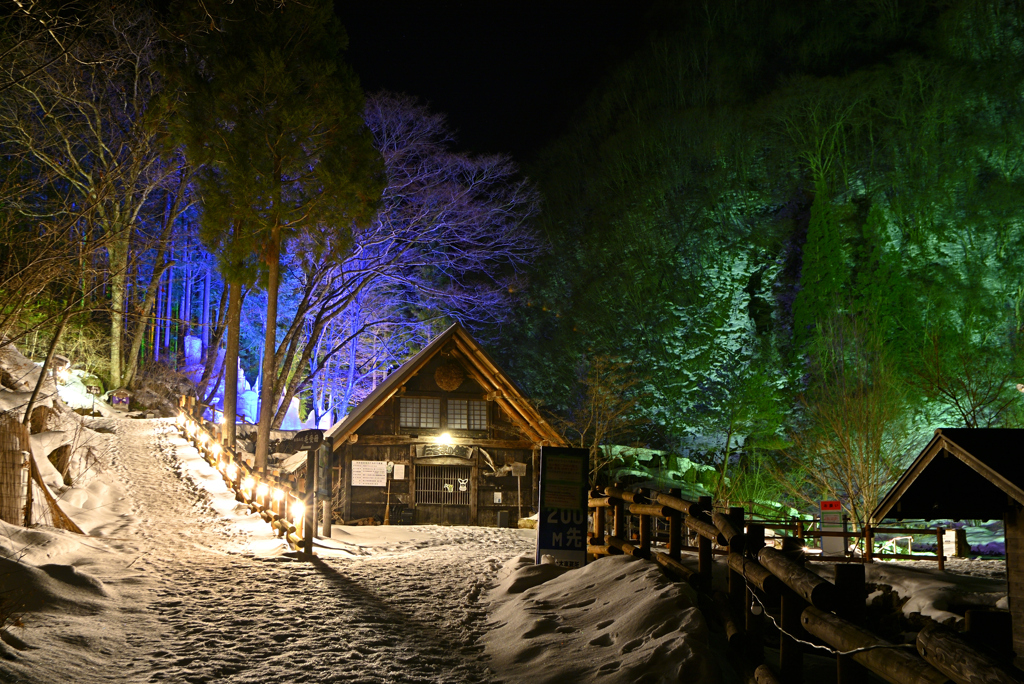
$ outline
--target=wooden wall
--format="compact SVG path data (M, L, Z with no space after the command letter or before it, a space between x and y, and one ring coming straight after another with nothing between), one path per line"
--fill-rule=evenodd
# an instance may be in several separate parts
M475 505L457 506L415 505L415 486L416 464L435 464L437 459L416 459L416 444L376 445L362 445L358 443L345 445L339 455L343 460L337 471L341 480L335 480L335 509L345 521L349 521L376 516L383 519L387 497L386 487L360 487L351 485L351 464L352 460L375 461L389 461L407 466L404 480L391 480L390 499L391 506L400 503L415 509L415 522L421 524L442 524L496 526L500 510L507 512L510 526L516 527L521 511L524 518L530 516L536 503L532 450L485 448L501 474L495 474L481 450L477 448L474 460L456 462L471 468L471 496ZM518 479L506 469L514 462L526 464L526 475ZM500 493L501 502L495 502L495 492ZM520 491L523 503L520 509Z

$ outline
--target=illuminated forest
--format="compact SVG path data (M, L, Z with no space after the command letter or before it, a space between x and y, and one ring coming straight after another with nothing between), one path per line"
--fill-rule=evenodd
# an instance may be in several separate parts
M735 501L840 499L860 519L935 427L1022 427L1024 234L1024 7L1011 0L715 1L655 2L637 48L622 56L572 117L568 132L518 164L499 150L463 151L445 119L414 94L365 93L345 60L346 34L329 3L212 2L169 6L106 0L98 3L27 3L0 19L0 325L5 338L39 360L60 352L110 390L183 373L202 401L239 416L247 400L262 405L257 458L266 458L266 437L297 399L302 417L324 427L339 419L395 368L454 320L470 329L576 444L592 448L596 479L624 466L670 483L696 468L707 491Z

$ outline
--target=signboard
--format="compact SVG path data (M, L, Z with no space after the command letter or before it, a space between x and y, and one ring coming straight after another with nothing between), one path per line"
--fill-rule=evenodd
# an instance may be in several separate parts
M311 430L304 430L297 433L292 441L301 447L307 449L317 447L324 441L323 430L313 429Z
M843 531L842 507L840 501L820 501L821 531ZM842 537L829 536L821 538L821 546L823 555L846 555L846 540Z
M383 487L387 485L387 462L383 461L352 461L351 466L351 486Z
M537 546L535 562L539 564L544 556L552 556L558 565L565 567L581 567L586 561L587 525L588 520L587 497L589 462L589 450L583 449L552 447L542 447L540 458L540 492Z
M101 386L90 385L86 386L86 390L89 395L97 396L102 393Z
M395 463L392 478L395 480L406 480L406 464L399 464Z
M527 464L519 462L513 462L511 465L511 475L517 477L525 477L527 473Z
M465 459L471 459L473 454L472 447L461 445L428 444L424 446L422 458L439 457L455 457Z

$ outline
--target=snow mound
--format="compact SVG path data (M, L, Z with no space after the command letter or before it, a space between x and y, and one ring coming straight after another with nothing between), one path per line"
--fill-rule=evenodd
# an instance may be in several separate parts
M696 606L697 598L688 585L670 582L654 564L627 556L608 556L578 569L565 569L552 565L533 566L527 556L508 563L488 597L494 604L489 631L480 639L491 659L488 664L501 682L527 681L536 682L598 681L614 683L687 681L693 684L719 681L708 643L706 623Z

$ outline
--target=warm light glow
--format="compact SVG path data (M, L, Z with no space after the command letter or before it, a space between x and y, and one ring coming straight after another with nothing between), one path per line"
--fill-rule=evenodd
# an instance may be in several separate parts
M278 488L274 488L272 497L274 501L279 501L284 498L285 492Z
M246 477L242 482L242 489L249 491L253 491L252 490L255 485L255 479L251 477Z
M265 497L269 490L269 486L265 483L261 483L256 487L256 492L257 496L261 497Z
M298 523L302 518L305 511L305 505L300 502L296 502L291 505L290 509L291 517L293 522Z
M183 413L179 413L176 418L176 423L179 427L183 426L186 422L186 417Z
M451 445L453 442L451 435L447 432L440 434L437 439L438 443L445 445Z
M237 478L238 473L238 469L236 465L232 463L227 465L226 473L228 478L233 481Z
M215 458L220 456L222 452L222 448L220 444L215 442L211 447L211 453Z

